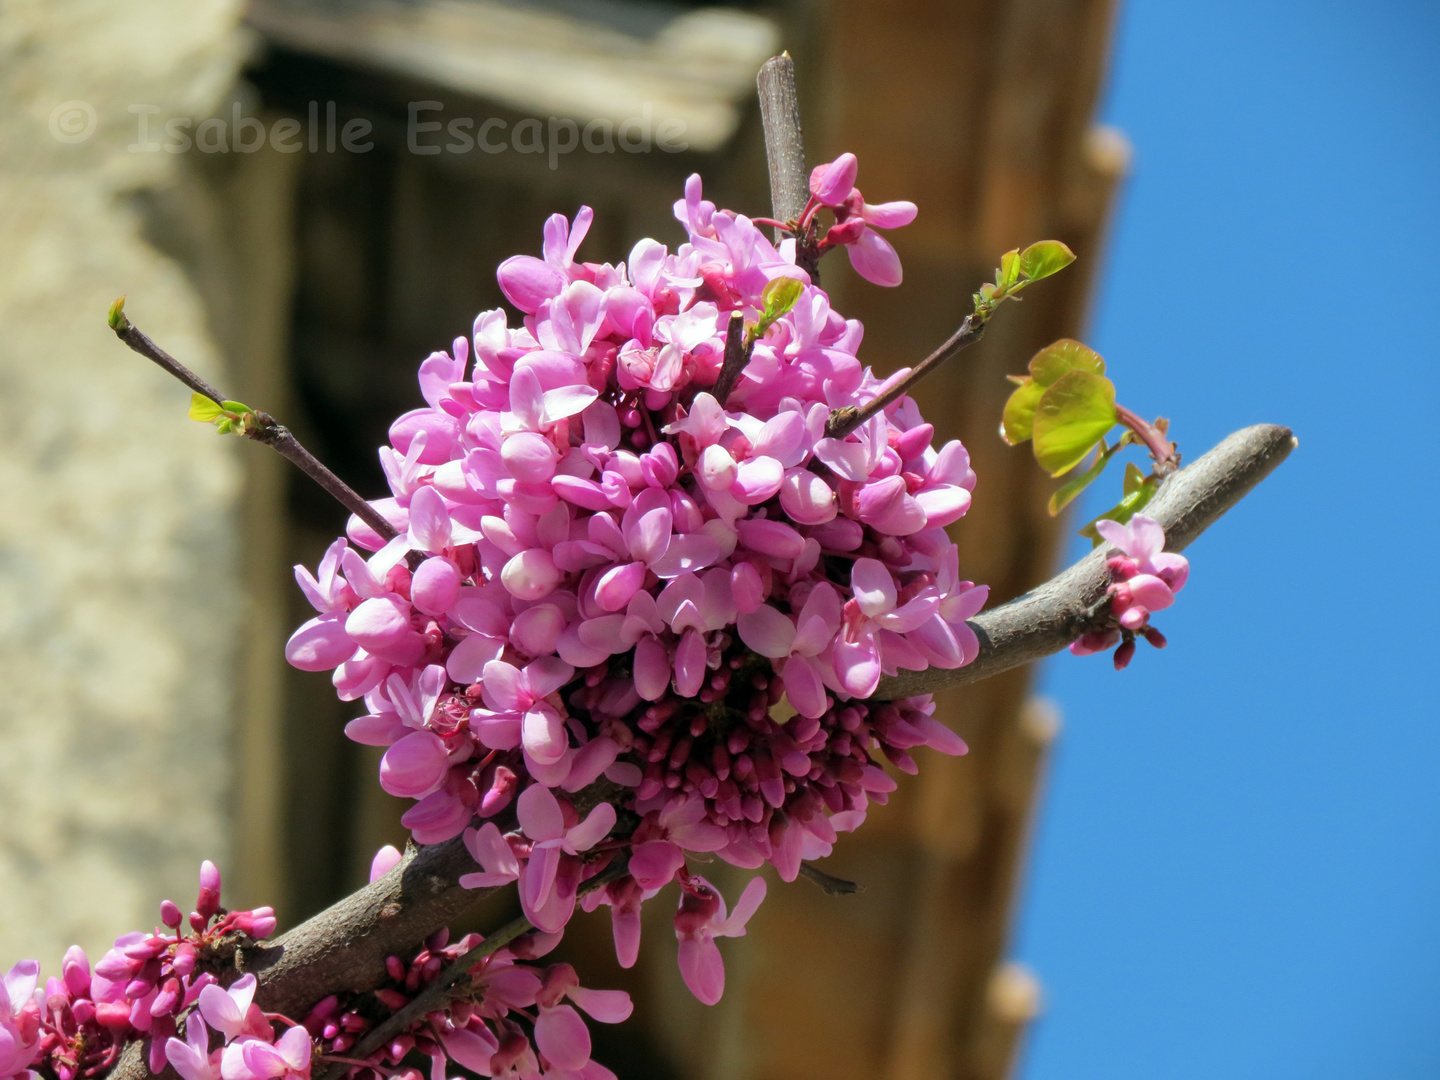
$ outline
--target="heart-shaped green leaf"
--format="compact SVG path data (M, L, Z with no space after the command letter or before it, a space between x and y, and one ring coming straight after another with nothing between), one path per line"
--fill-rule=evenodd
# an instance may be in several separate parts
M1092 371L1070 370L1044 391L1035 411L1032 434L1036 459L1052 476L1059 476L1078 465L1117 421L1114 384Z
M1052 275L1072 263L1076 257L1066 245L1058 241L1048 240L1037 242L1026 247L1019 255L1019 269L1021 275L1031 281L1036 281Z
M1030 360L1028 369L1032 377L1042 386L1050 386L1070 370L1082 370L1102 376L1105 372L1104 360L1098 353L1074 339L1062 338L1039 350Z
M1033 379L1025 378L1010 396L1005 405L1000 429L1002 438L1010 445L1019 445L1032 437L1033 419L1037 405L1046 388Z

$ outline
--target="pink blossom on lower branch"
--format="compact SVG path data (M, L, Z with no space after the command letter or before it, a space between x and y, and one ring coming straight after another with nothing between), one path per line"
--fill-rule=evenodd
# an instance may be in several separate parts
M1140 635L1157 648L1164 648L1167 640L1149 621L1150 614L1171 606L1188 578L1189 563L1182 555L1164 551L1165 538L1162 526L1147 516L1137 513L1127 525L1109 520L1099 520L1095 527L1101 536L1121 552L1106 562L1113 582L1108 589L1111 616L1119 623L1088 632L1070 646L1070 651L1077 656L1088 655L1116 647L1114 660L1117 671L1127 666L1135 652L1135 635Z

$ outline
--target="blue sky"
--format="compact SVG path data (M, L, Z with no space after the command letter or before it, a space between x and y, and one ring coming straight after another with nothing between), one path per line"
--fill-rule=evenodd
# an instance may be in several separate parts
M1440 6L1434 3L1231 0L1124 0L1105 113L1135 144L1134 174L1123 196L1091 341L1105 356L1123 402L1143 414L1173 417L1172 433L1192 458L1236 427L1265 420L1292 425L1301 445L1285 466L1189 551L1193 575L1176 608L1156 620L1173 643L1163 654L1145 648L1121 676L1103 658L1051 660L1041 682L1066 717L1035 838L1016 951L1041 977L1047 1001L1021 1067L1024 1080L1440 1078L1440 709L1435 702L1435 509L1437 313L1440 305Z

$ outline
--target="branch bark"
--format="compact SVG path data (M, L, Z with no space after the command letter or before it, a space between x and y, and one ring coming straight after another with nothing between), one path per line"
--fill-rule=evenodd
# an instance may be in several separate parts
M962 668L950 670L931 668L921 672L904 672L882 679L874 698L883 700L932 693L978 681L1056 653L1078 638L1096 616L1110 581L1105 561L1113 551L1108 545L1089 554L1067 570L1027 594L968 621L982 645L977 660ZM1232 434L1192 464L1170 475L1144 512L1160 523L1166 532L1167 550L1181 551L1222 516L1282 462L1297 443L1290 429L1275 425L1257 425Z
M772 199L772 216L778 222L798 222L809 201L809 175L806 169L794 63L787 52L764 62L757 76L757 88L766 148ZM796 263L809 274L813 283L819 284L819 254L811 229L806 229L797 239ZM775 239L778 244L786 235L785 230L776 228Z

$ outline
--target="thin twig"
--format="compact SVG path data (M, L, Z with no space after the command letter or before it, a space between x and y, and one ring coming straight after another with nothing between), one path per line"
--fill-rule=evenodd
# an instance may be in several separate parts
M773 218L780 222L798 221L809 199L809 178L805 165L803 140L793 58L787 52L766 61L757 77L757 87L769 169ZM797 262L810 276L814 283L819 284L818 252L808 234L797 238ZM774 235L777 242L785 237L787 230L777 228Z
M907 374L870 402L862 407L849 406L832 411L826 425L826 433L833 438L842 438L911 390L922 379L937 367L982 337L987 324L972 314L964 319L955 333Z
M732 313L727 326L726 339L722 367L712 392L717 401L723 406L747 363L753 350L753 343L746 345L743 340L744 322L743 314L738 311Z
M1094 551L1051 580L1024 595L967 621L981 643L978 657L960 669L931 668L917 672L905 671L883 679L871 700L886 700L932 693L982 680L1061 651L1087 631L1096 619L1108 617L1106 593L1111 578L1105 561L1115 552L1107 545ZM1297 443L1290 429L1275 425L1258 425L1236 432L1193 463L1169 475L1143 512L1165 528L1167 551L1180 552L1258 484L1285 459Z
M809 862L801 862L799 874L817 885L828 895L833 896L855 895L864 892L864 885L826 873Z
M242 428L245 436L273 448L296 466L348 510L359 518L383 539L388 541L397 535L397 530L360 496L307 450L285 426L263 411L253 409L249 414L252 420ZM159 346L130 322L123 310L123 301L118 301L111 311L110 325L120 339L135 352L149 359L194 391L223 407L226 400L220 392Z

